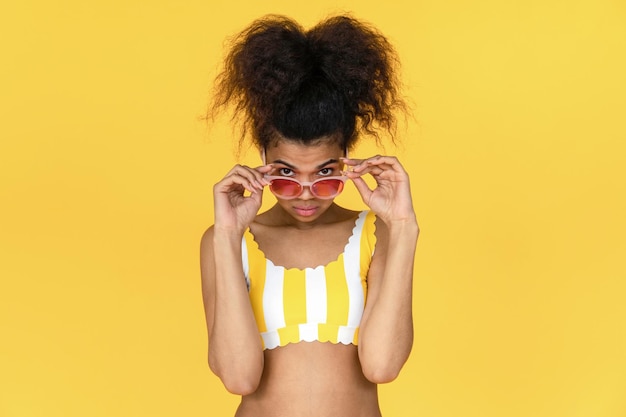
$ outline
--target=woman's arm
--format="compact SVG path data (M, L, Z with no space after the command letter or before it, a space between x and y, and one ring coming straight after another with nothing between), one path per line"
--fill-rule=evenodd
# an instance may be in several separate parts
M386 383L395 379L409 356L413 341L412 300L413 263L418 233L418 225L414 218L386 225L378 219L376 228L377 234L376 250L368 275L368 292L367 301L359 333L359 356L364 375L373 383Z
M201 243L201 266L202 286L209 342L208 362L211 369L223 382L227 390L235 394L248 395L257 389L263 371L264 361L262 345L249 299L243 270L241 249L243 233L253 220L261 204L262 190L265 183L262 175L272 167L267 165L255 169L237 165L223 179L214 186L215 214L215 224L204 233ZM244 190L251 194L244 197Z
M251 307L242 266L241 249L241 237L212 227L203 236L201 244L201 264L202 286L209 341L208 363L211 369L222 381L228 391L235 394L246 395L255 391L258 386L263 369L263 352L260 338Z
M410 353L413 339L412 302L412 291L414 256L419 230L412 202L408 175L396 157L376 156L365 160L345 160L347 165L354 168L346 174L353 180L364 201L377 215L376 228L376 248L368 275L368 291L367 300L359 331L359 357L364 374L370 381L377 383L386 383L396 378ZM372 191L361 177L366 174L372 175L378 185Z

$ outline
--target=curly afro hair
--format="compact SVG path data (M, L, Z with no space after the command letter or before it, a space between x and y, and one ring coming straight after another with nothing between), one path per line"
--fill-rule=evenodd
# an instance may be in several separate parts
M400 96L396 70L399 64L395 50L384 36L370 26L349 16L339 16L328 18L307 31L292 19L283 16L269 15L257 20L233 39L231 48L225 60L223 69L216 79L214 101L208 115L213 116L224 108L233 107L233 120L241 126L240 146L248 134L259 148L265 148L274 140L281 137L307 144L323 137L334 137L344 149L349 149L361 134L370 135L380 142L380 130L387 131L393 142L396 124L395 110L406 111L406 105Z

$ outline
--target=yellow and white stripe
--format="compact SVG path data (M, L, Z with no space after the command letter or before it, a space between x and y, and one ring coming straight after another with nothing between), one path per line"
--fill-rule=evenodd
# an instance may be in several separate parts
M264 348L269 349L301 341L329 341L333 343L357 344L359 327L367 295L367 274L375 245L375 217L373 213L365 211L359 214L349 240L343 253L334 261L324 266L302 269L278 267L262 253L249 230L244 235L242 243L242 259L251 303L259 331L263 340Z

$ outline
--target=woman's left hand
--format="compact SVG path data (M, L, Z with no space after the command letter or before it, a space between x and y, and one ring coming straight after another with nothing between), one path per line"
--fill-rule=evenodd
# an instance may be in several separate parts
M346 176L353 181L365 204L387 224L399 221L416 220L412 202L409 178L407 173L396 157L378 155L364 160L354 159L342 159L345 164L353 169L346 172ZM377 186L372 191L361 176L369 174L375 179Z

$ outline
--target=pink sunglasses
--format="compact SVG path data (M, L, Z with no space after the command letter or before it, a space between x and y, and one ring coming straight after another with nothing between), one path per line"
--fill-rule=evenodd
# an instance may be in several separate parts
M294 178L279 176L264 176L270 183L269 187L274 195L282 199L294 199L300 196L304 192L304 188L308 186L312 194L319 199L331 199L340 194L348 177L340 176L336 176L323 178L310 182L303 182L299 181Z
M304 191L304 187L309 187L311 193L318 199L332 199L339 195L343 189L348 177L342 176L336 176L321 178L311 182L301 182L294 178L281 176L273 176L265 175L265 178L270 182L269 186L272 193L279 198L288 200L298 198ZM265 152L263 149L262 157L264 166L266 163Z

